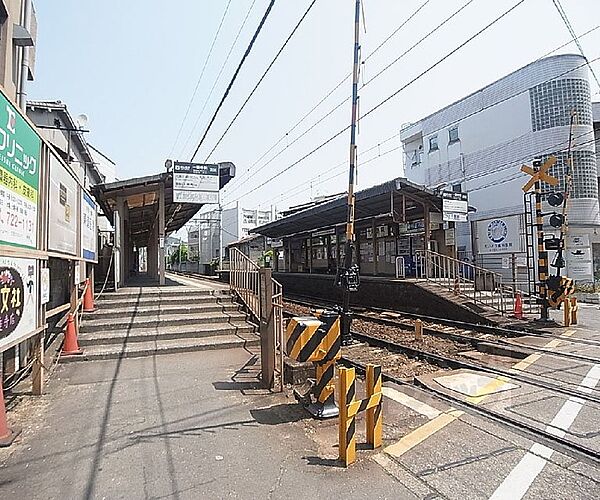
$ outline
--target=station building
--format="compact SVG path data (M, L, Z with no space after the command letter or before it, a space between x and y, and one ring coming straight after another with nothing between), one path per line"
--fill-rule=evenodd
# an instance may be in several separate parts
M522 164L530 164L534 158L547 159L554 155L558 160L549 172L560 180L559 189L564 190L567 170L571 113L575 113L573 129L573 185L568 207L569 230L566 249L577 248L567 254L567 274L581 283L593 281L600 271L600 214L598 196L598 167L596 154L598 139L594 140L594 123L600 120L598 107L593 118L590 84L586 59L579 55L566 54L548 57L533 62L428 116L403 127L400 134L404 150L404 172L407 179L430 188L466 192L474 212L469 214L469 222L457 224L456 244L459 258L473 259L480 265L508 276L511 272L509 261L516 260L520 279L527 279L524 242L524 208L522 187L529 177L519 171Z
M445 255L453 256L454 248L453 242L449 239L452 229L442 221L442 200L438 194L403 178L397 178L379 185L357 192L355 211L356 249L354 258L362 276L413 276L416 271L416 253L427 248ZM343 193L328 201L292 213L287 216L252 230L268 239L264 247L273 250L273 267L275 272L319 274L334 275L344 259L345 229L347 210L347 198Z

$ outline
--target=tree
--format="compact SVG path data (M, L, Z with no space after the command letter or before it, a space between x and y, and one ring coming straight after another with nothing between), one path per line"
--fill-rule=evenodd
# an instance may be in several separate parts
M170 258L170 262L172 265L177 263L184 262L188 260L188 248L187 244L180 243L176 249L171 253Z

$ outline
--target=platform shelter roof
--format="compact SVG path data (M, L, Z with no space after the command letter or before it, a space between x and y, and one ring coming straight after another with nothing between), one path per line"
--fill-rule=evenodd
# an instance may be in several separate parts
M440 195L431 190L402 178L396 178L375 186L359 191L355 195L355 218L357 222L362 220L388 216L398 222L406 222L424 218L425 211L442 213L442 200ZM343 194L335 199L299 212L256 228L250 231L272 238L279 238L345 224L347 215L347 196Z

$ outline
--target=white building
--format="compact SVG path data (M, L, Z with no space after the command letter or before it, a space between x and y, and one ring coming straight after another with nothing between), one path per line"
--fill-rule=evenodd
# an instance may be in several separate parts
M204 212L195 217L189 224L188 241L191 259L198 255L199 264L207 264L219 258L219 209L208 212ZM243 208L237 204L232 208L223 210L222 217L222 239L223 249L232 243L248 236L251 229L268 223L275 220L276 213L274 207L270 210L251 210Z
M592 249L596 272L600 267L600 214L598 196L598 171L596 162L590 85L586 60L580 55L557 55L536 61L450 105L416 122L402 127L401 134L404 150L404 166L406 178L432 188L465 192L469 193L469 205L477 210L469 215L469 223L457 223L457 250L460 257L474 258L487 268L499 270L506 268L507 256L514 254L523 268L523 217L524 209L522 188L528 177L519 171L522 164L530 164L535 157L543 160L556 155L557 163L549 172L557 177L564 189L571 113L576 113L573 135L573 188L568 206L569 236L566 244L583 235L585 262L579 257L567 261L567 273L578 280L592 280ZM516 233L510 248L487 244L490 224L498 218Z

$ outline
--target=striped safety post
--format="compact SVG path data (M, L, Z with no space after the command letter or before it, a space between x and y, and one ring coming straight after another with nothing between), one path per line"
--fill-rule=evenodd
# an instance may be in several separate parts
M356 461L356 440L355 433L356 427L355 422L357 414L366 411L367 442L373 449L382 446L382 403L383 399L382 390L382 375L380 366L368 364L366 368L366 386L367 398L360 400L355 400L356 390L355 369L342 367L338 369L340 389L339 436L339 459L346 466Z
M286 332L286 345L288 356L293 359L300 362L315 362L316 382L306 394L300 394L294 391L296 398L304 404L309 412L316 418L327 418L338 417L339 411L335 404L335 386L334 381L336 360L341 357L340 315L334 311L321 310L314 312L316 317L295 317L290 320Z

